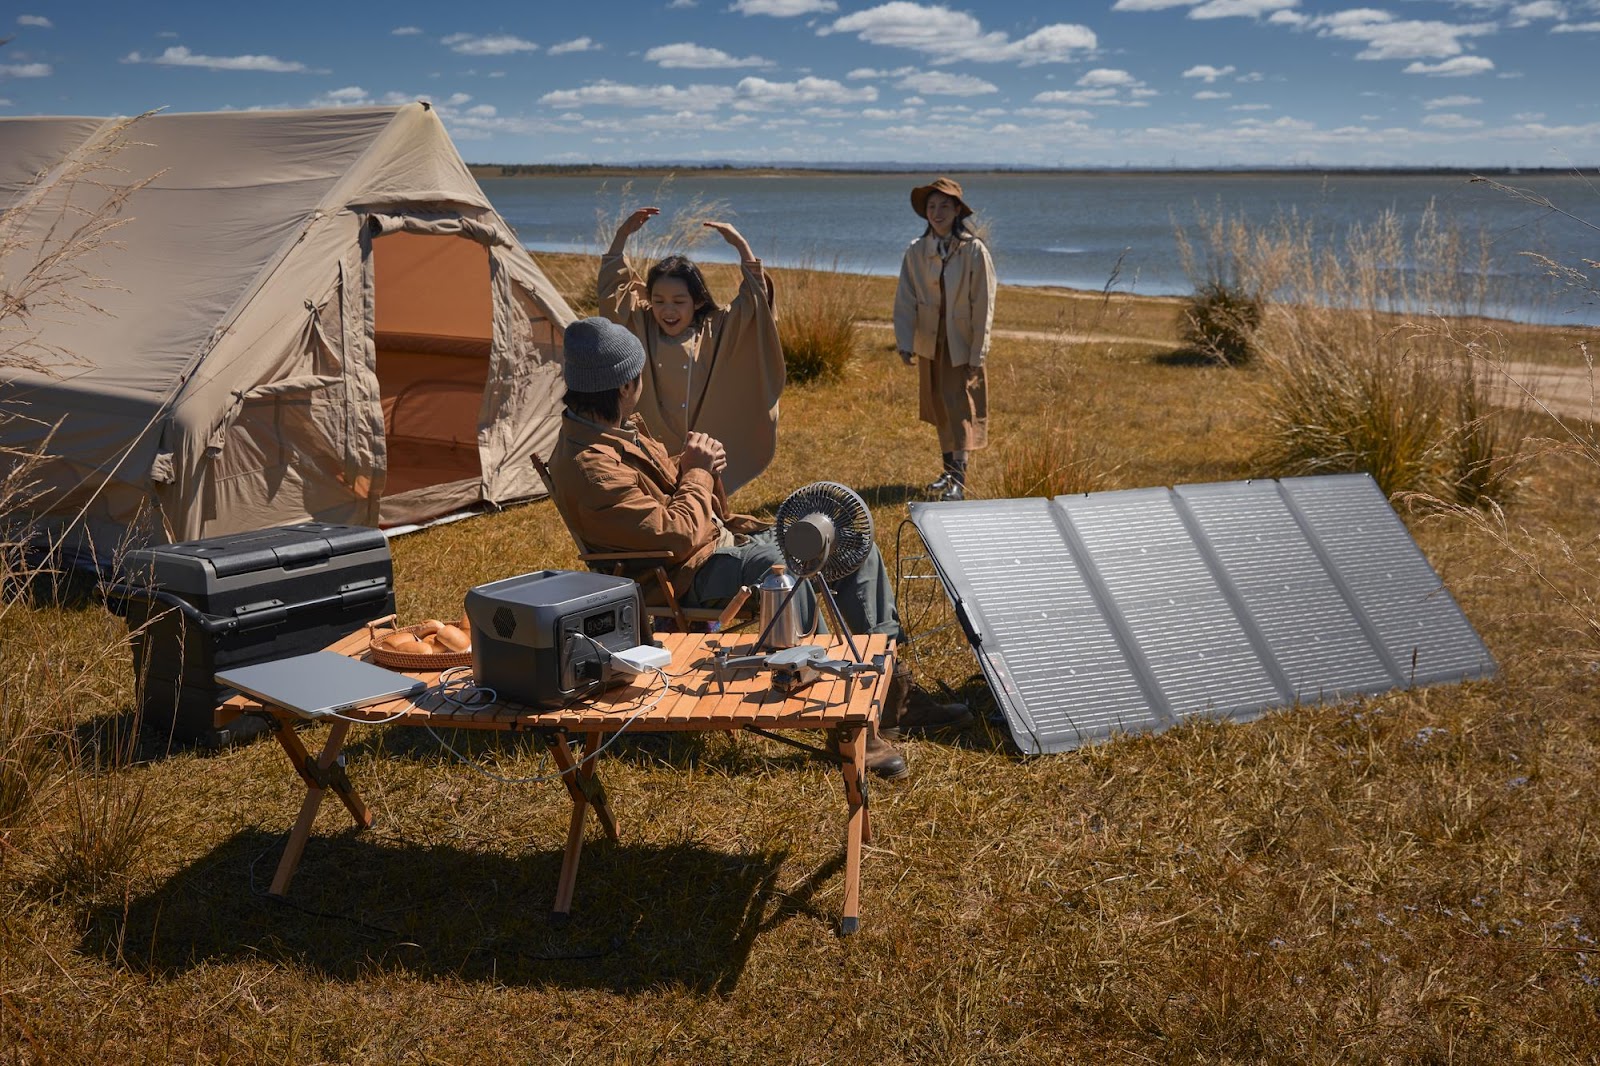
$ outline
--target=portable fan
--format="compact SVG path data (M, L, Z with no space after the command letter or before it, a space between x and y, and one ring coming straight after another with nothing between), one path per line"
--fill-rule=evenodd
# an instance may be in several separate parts
M863 499L850 488L836 482L820 481L802 487L791 493L778 508L775 521L776 538L793 573L799 580L817 576L830 583L853 573L867 559L874 541L874 528L871 514Z
M819 598L831 613L834 625L845 640L855 661L863 661L829 584L854 573L868 558L874 542L872 516L860 495L840 483L817 481L794 491L779 505L774 526L777 541L797 581L773 616L773 623L793 599L794 591L808 583L814 584ZM764 643L772 623L767 624L757 644Z

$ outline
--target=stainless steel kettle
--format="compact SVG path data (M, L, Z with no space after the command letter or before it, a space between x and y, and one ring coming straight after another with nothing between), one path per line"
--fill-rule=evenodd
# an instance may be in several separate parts
M760 632L765 634L764 647L774 649L793 647L801 643L803 638L803 628L801 624L798 597L789 595L798 583L783 563L775 563L758 588Z

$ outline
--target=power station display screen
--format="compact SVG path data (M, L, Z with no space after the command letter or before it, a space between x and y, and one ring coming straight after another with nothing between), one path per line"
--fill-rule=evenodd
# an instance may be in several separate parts
M607 612L586 617L583 621L583 631L586 636L596 638L615 632L617 623L615 611L607 611Z

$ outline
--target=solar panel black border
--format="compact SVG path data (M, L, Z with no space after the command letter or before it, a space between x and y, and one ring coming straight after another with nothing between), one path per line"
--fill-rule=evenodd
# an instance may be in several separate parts
M1029 754L1067 750L1123 732L1158 731L1197 713L1246 721L1273 707L1494 674L1494 661L1372 479L1360 474L1130 490L1055 498L911 504L911 513L1019 749Z

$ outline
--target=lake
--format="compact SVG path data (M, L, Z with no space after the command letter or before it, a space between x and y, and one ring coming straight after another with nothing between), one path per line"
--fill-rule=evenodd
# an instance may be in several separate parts
M1558 295L1529 251L1575 266L1600 256L1600 234L1584 225L1458 175L1320 174L1004 174L958 174L968 200L988 226L990 248L1002 283L1165 295L1189 293L1174 234L1180 225L1194 236L1200 214L1241 216L1261 225L1290 210L1315 223L1319 233L1342 233L1351 223L1372 224L1384 211L1395 211L1409 232L1430 204L1445 223L1491 240L1489 312L1525 321L1600 321L1600 308L1574 294ZM822 173L778 176L687 172L669 180L551 176L487 179L482 187L531 250L597 252L605 243L623 204L655 204L670 213L695 199L726 201L733 221L764 260L779 267L807 264L875 274L896 274L904 248L923 228L908 204L909 188L930 178L915 175ZM1539 195L1584 218L1600 221L1600 193L1587 177L1540 174L1496 179ZM732 261L731 249L714 236L689 254L712 261ZM1389 266L1408 271L1416 264L1404 261Z

